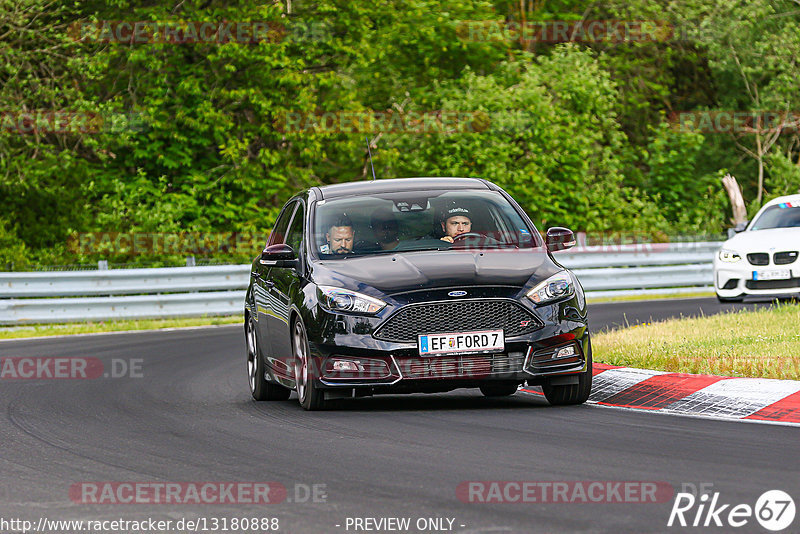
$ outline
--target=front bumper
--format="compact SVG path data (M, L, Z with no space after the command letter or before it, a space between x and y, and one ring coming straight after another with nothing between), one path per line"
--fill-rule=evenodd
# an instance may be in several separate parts
M580 374L588 369L589 335L585 315L578 312L574 300L532 310L541 323L540 328L529 334L506 338L503 352L475 354L420 356L417 344L394 342L378 339L371 334L381 325L382 319L324 312L323 328L314 335L309 333L310 362L315 369L316 385L322 389L351 389L353 394L448 391L453 389L475 387L494 382L541 384L556 376ZM560 353L565 347L574 347ZM349 370L340 370L345 365Z
M739 262L733 263L722 262L716 258L714 262L714 285L717 295L724 298L736 298L748 296L775 296L796 295L800 294L800 265L777 265L771 264L763 266L753 266L744 257ZM754 272L777 270L780 269L790 269L791 278L787 280L754 280Z

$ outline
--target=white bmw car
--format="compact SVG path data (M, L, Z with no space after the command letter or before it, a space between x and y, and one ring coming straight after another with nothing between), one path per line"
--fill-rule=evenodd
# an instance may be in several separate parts
M749 296L779 296L800 294L800 262L797 255L800 250L800 194L776 198L763 206L744 230L725 242L717 253L714 260L714 284L718 299L723 302L740 301Z

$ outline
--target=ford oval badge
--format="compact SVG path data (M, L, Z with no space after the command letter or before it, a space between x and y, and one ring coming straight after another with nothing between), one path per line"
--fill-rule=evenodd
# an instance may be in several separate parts
M448 296L455 297L465 296L468 293L465 291L458 290L460 291L452 291L448 293Z

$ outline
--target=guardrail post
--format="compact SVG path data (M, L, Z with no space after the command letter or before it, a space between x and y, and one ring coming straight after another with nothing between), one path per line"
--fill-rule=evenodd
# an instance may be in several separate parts
M108 270L108 261L106 260L99 260L98 263L98 270Z
M186 257L186 266L188 267L192 267L196 266L196 261L194 256L188 256L190 257Z

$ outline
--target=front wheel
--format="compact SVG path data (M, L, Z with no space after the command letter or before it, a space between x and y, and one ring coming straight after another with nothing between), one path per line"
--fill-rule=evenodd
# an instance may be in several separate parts
M326 403L323 392L316 387L314 377L315 377L314 368L311 362L309 347L305 329L299 317L295 319L293 330L292 343L294 362L294 371L298 398L301 405L304 409L309 411L325 409Z
M287 400L291 394L290 390L267 380L265 374L265 367L263 359L260 354L256 332L256 324L253 318L249 317L245 330L247 350L247 368L249 383L251 394L255 400L259 401L272 400Z
M575 405L584 403L589 397L591 392L592 378L592 362L591 341L587 342L588 347L587 354L587 370L579 375L578 384L558 385L545 384L541 386L546 398L551 405Z

